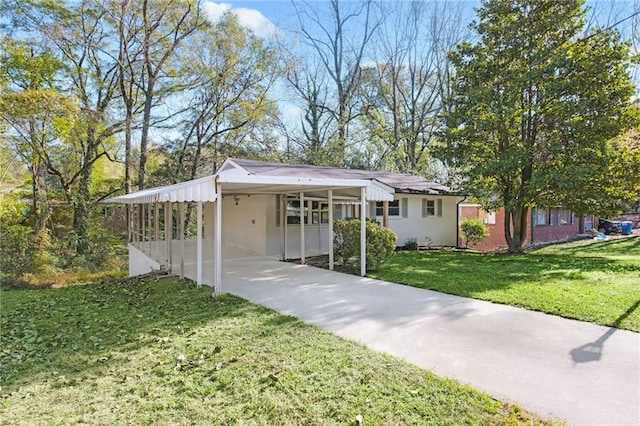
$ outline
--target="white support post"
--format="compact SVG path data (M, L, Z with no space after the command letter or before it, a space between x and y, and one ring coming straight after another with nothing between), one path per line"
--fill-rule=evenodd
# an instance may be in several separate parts
M185 264L184 266L185 252L185 231L184 227L185 223L185 203L181 202L179 205L179 223L180 245L180 280L184 279L185 273L184 275Z
M287 200L286 194L282 199L282 209L284 213L282 213L282 223L284 223L284 259L281 260L287 260L289 257L288 248L289 250L289 224L287 223L289 218L289 213L286 209L289 207L289 203Z
M389 226L389 219L388 215L389 207L389 202L387 201L383 201L383 227L388 228Z
M361 263L361 276L366 276L366 209L366 187L361 187L361 205L360 210L361 232L360 238L361 250L360 257Z
M145 229L146 225L145 218L145 205L140 203L139 207L140 213L140 217L139 219L140 223L140 227L139 242L138 249L140 249L140 251L144 253L145 244L145 235L146 231Z
M318 210L317 227L318 253L322 253L322 235L321 231L322 213L322 204L319 200L318 203ZM313 211L311 207L313 206L313 203L311 203L310 211L311 213L311 223L313 219Z
M211 275L212 283L212 297L216 296L215 288L216 284L216 277L217 269L216 260L219 249L216 245L216 225L218 220L218 216L217 205L218 201L216 199L213 206L213 221L210 225L212 228L213 234L213 238L211 242L210 242L212 250L211 257L212 263L211 261L212 267Z
M300 246L301 264L305 264L305 220L304 197L304 192L300 192Z
M160 203L154 203L154 243L155 259L160 265L161 261L159 251L159 223L160 207Z
M211 242L212 250L211 258L212 262L212 269L211 273L212 281L212 297L216 297L216 283L217 265L216 263L217 255L220 249L216 244L217 240L216 227L218 219L218 213L217 208L218 200L215 200L213 207L213 221L210 226L212 227L213 234L213 238Z
M197 205L197 211L196 215L197 231L196 242L197 246L196 251L196 281L197 287L202 287L202 265L203 261L202 250L202 217L203 209L202 202L198 200Z
M139 205L133 204L132 207L133 220L132 224L133 232L133 236L132 241L133 245L137 247L138 238L139 230L139 215L138 211L139 209Z
M214 246L215 246L214 253L214 290L213 295L216 296L222 294L222 187L221 183L216 181L216 190L217 198L215 202L215 222L214 237L215 241Z
M127 243L132 243L133 241L133 228L132 226L133 222L132 209L130 204L125 204L125 213L127 220Z
M171 202L165 202L164 207L165 220L164 221L165 229L164 227L165 249L165 263L167 271L171 272L172 268L172 243L173 233L172 214L173 206Z
M288 237L287 222L287 206L288 206L286 194L281 194L281 215L282 237L283 241L282 246L282 261L286 261L287 257L287 241Z
M151 257L152 255L151 239L152 229L152 204L148 204L147 231L148 252L148 256Z
M329 209L328 213L329 229L328 235L329 241L329 269L334 271L334 241L333 234L334 230L333 225L333 193L330 188L328 191L328 201Z

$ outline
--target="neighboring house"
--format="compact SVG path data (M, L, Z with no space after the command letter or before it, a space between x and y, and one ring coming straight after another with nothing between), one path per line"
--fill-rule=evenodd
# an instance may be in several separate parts
M587 215L583 220L584 229L580 230L580 220L574 213L567 209L559 207L539 209L535 208L531 210L527 225L527 233L525 242L523 246L536 245L568 240L577 237L581 232L589 232L595 225L594 215ZM489 230L489 237L473 246L474 249L488 251L498 250L507 248L504 226L505 213L503 207L495 212L486 212L479 204L462 203L460 207L460 220L471 217L483 219ZM458 244L464 245L462 238Z
M227 159L215 175L175 185L148 189L114 198L106 201L135 205L133 217L130 222L130 274L134 275L163 267L171 269L189 277L193 273L197 282L219 285L223 247L236 248L255 255L292 259L319 254L330 254L330 265L333 266L333 245L329 236L332 231L332 220L349 217L373 217L396 232L400 246L413 237L420 243L444 246L455 246L458 239L458 205L464 198L441 185L407 174L276 163L241 159ZM196 203L196 240L184 240L184 212L186 203ZM171 222L178 216L177 232L168 240L164 235L175 228ZM209 269L207 262L212 263L213 275L203 269ZM361 273L365 273L366 265L362 262Z

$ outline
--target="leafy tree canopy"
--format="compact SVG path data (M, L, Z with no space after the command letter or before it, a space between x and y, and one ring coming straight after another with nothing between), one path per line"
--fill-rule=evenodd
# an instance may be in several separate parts
M533 206L543 207L563 204L579 213L608 211L622 199L631 196L636 175L622 171L631 159L628 150L616 149L611 140L637 123L637 110L630 101L634 88L628 73L632 60L629 44L623 42L615 30L596 29L586 36L583 32L585 12L582 0L485 0L477 11L478 19L470 26L478 35L478 43L463 42L450 54L456 74L450 112L444 117L447 127L440 156L461 169L467 192L481 200L487 209L506 208L505 231L510 251L519 252L525 239L529 209Z

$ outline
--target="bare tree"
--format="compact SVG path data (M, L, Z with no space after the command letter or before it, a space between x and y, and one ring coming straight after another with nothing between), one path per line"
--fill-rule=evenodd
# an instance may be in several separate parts
M124 188L126 193L130 193L132 188L132 169L133 165L132 150L132 140L136 112L139 112L139 106L140 90L138 86L136 76L140 74L143 53L139 40L142 26L140 16L132 11L131 0L121 0L114 13L118 34L119 47L117 60L119 73L119 80L118 78L120 96L124 109L124 122L125 168Z
M268 98L268 93L278 75L276 52L268 43L258 38L240 25L236 16L228 12L221 21L190 39L178 58L182 65L180 72L184 79L190 80L189 105L182 123L183 136L175 152L174 181L185 178L192 179L197 176L206 154L210 168L206 173L213 173L225 158L230 155L244 154L253 149L261 149L251 144L267 140L270 136L263 130L270 118L276 116L273 110L276 105ZM187 98L186 92L182 97Z
M280 123L281 134L286 138L288 142L294 144L294 148L303 163L319 165L331 163L331 157L328 145L335 133L332 117L328 109L326 108L329 88L325 77L325 71L314 57L305 57L303 53L295 54L281 42L279 47L285 59L285 78L289 87L293 90L300 106L301 112L299 125L287 126L284 122Z
M147 148L149 141L149 132L152 122L152 109L159 95L158 85L162 79L168 75L168 66L173 54L184 40L206 25L205 19L201 12L199 1L189 0L175 0L153 3L148 0L143 0L139 12L142 18L142 31L140 43L143 63L138 83L143 95L143 116L141 126L140 156L138 174L138 189L144 189L146 181Z
M337 0L331 0L328 5L328 10L323 9L324 3L292 2L296 12L299 26L298 33L302 42L315 55L328 81L316 80L317 74L304 77L297 76L298 88L305 90L308 109L318 107L316 111L307 110L312 124L323 110L331 115L335 129L335 137L331 146L334 164L340 166L345 164L346 150L349 139L349 125L358 116L357 97L362 63L373 36L381 22L380 17L373 10L377 3L372 0L364 0L356 2L341 2ZM324 88L320 85L331 82L331 87L327 86L329 95L322 105L316 105L322 98Z
M447 54L461 39L464 33L461 18L463 13L462 6L443 2L412 1L393 4L390 10L383 10L383 14L393 17L384 22L376 40L375 64L363 71L362 95L368 100L363 118L372 140L380 139L381 157L385 159L383 167L405 172L416 172L433 174L432 160L429 151L439 128L439 116L444 107L450 81L450 66Z

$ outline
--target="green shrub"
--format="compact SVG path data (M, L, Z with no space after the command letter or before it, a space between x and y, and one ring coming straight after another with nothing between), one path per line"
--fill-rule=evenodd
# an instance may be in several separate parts
M460 225L460 229L465 239L467 246L471 243L472 246L478 243L490 235L487 227L485 223L480 219L470 218L465 218Z
M0 255L0 272L5 275L18 276L27 271L32 262L32 253L29 247L29 243L32 231L30 227L17 224L7 225L3 223L0 227L0 251L3 255Z
M417 238L410 238L406 240L404 244L404 248L407 250L418 250L419 246L418 243Z
M9 195L0 198L0 272L4 275L17 277L28 270L31 266L33 262L33 251L30 243L32 240L32 228L26 225L24 212L26 211L27 204Z
M55 245L52 241L50 233L47 229L42 229L37 232L33 239L32 245L33 247L33 264L30 273L41 278L49 278L59 272L59 267L63 262L61 258L56 255L56 249Z
M366 260L369 269L376 269L390 257L394 252L397 241L397 237L395 233L388 228L381 227L377 222L366 221L366 239L367 243L366 252ZM335 252L337 256L341 261L343 265L347 265L352 259L356 259L356 264L359 264L360 246L360 219L350 219L348 220L338 220L334 222L334 242Z

